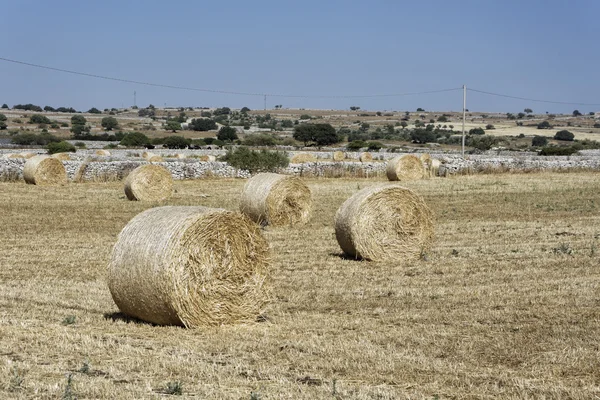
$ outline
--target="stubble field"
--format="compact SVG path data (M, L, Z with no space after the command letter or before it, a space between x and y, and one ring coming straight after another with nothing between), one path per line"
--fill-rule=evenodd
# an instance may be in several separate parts
M587 399L600 398L600 173L594 173L459 176L419 181L404 185L421 193L436 215L436 242L425 260L390 263L368 263L343 258L334 236L333 216L343 201L361 188L383 182L374 180L322 179L307 180L315 200L312 222L301 228L267 228L264 232L272 247L274 301L262 320L254 324L191 330L175 327L161 327L122 318L117 312L105 282L107 264L118 233L135 214L155 205L127 201L120 183L84 183L55 188L34 187L20 183L0 183L0 398L110 398L121 399L162 398L180 388L184 397L240 399L387 399L508 398ZM175 182L176 195L164 204L213 206L236 210L244 180L204 180Z

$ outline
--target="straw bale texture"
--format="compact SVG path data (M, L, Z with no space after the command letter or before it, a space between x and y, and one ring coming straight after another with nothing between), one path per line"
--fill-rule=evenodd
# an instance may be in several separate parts
M142 158L147 159L155 155L154 153L146 151L145 151L143 152L142 153Z
M265 284L269 271L270 256L268 244L261 234L259 227L239 212L202 207L167 206L149 209L134 217L121 232L114 248L108 270L108 285L114 301L123 313L148 322L163 325L182 325L188 327L229 324L239 322L255 321L270 300L270 294Z
M4 155L6 156L4 157L8 158L13 159L22 158L26 158L19 153L12 153Z
M315 156L311 154L307 153L300 153L295 155L290 159L290 163L295 164L299 164L309 162L316 162L317 160Z
M96 150L95 153L96 155L101 156L109 156L112 154L107 150Z
M136 167L126 178L124 186L125 194L129 200L152 201L161 201L171 197L173 190L173 179L169 170L162 166L149 164Z
M428 178L431 177L431 165L432 159L429 153L424 153L419 156L419 158L423 165L424 171L424 177Z
M425 169L420 159L414 155L404 155L392 159L388 161L386 170L387 178L392 181L406 181L422 179L425 173Z
M179 153L175 155L175 158L180 159L185 159L186 157L186 155L184 154Z
M26 183L37 185L62 185L67 183L67 176L66 171L61 161L46 155L38 155L27 160L23 170L23 176Z
M439 169L441 165L441 164L440 160L436 159L432 159L431 166L431 176L437 176L439 173Z
M61 161L67 161L71 160L69 153L56 153L51 156Z
M367 152L364 152L360 154L359 157L360 162L369 162L373 161L373 158L371 153Z
M348 199L338 210L335 217L335 228L337 241L344 252L353 257L377 261L387 260L398 261L417 258L429 250L432 244L434 233L432 213L420 195L407 188L396 185L369 187L358 192Z
M333 160L336 161L343 161L345 158L345 153L341 151L335 151L333 154Z
M275 226L303 224L309 221L312 205L311 191L300 178L272 173L260 173L249 179L245 186L241 197L240 206L241 211L254 221L262 225L271 225Z
M22 158L29 159L35 156L36 156L36 154L31 152L23 152L18 154L18 157L13 157L16 158Z
M212 155L201 155L200 157L199 155L199 160L203 162L214 162L216 161L216 157Z
M162 156L154 154L147 158L148 163L149 162L163 162L164 160Z

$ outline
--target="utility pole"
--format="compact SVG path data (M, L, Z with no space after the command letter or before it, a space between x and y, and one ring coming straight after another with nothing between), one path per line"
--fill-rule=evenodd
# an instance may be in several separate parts
M136 92L134 89L134 107L137 107L136 100Z
M466 85L463 85L463 112L462 133L462 145L461 150L462 156L464 159L465 151L465 130L466 110Z
M266 93L264 96L264 109L266 112L267 97Z

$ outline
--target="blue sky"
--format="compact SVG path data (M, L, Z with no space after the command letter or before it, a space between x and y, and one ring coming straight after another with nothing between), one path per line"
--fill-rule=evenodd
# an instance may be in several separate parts
M527 98L567 102L600 103L600 51L599 0L551 1L372 1L368 2L332 1L212 1L62 1L2 0L0 19L0 57L59 68L131 80L179 86L241 92L312 96L343 96L392 94L458 88L465 84L470 88ZM137 92L137 106L219 106L263 108L263 97L176 90L83 77L0 61L0 103L64 106L82 109L133 106L133 91ZM353 105L370 110L413 110L420 106L428 110L457 111L463 107L461 90L426 95L361 98L305 98L267 97L267 106L346 109ZM466 106L472 111L520 112L527 107L539 112L600 111L600 105L558 105L504 98L469 92Z

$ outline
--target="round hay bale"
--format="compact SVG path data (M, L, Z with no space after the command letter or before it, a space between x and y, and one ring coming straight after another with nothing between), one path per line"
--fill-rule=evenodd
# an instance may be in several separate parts
M142 153L142 158L147 159L153 157L151 156L155 156L155 154L151 152L145 151L143 152Z
M148 160L146 161L151 162L164 162L164 160L162 156L158 155L152 155L146 159Z
M61 161L70 161L71 159L69 153L56 153L51 156Z
M95 154L99 156L109 156L112 154L107 150L100 149L95 151Z
M440 160L436 159L432 159L431 164L431 176L438 176L441 164Z
M388 160L386 172L388 180L393 181L406 181L422 179L425 173L425 169L420 159L414 155L405 155Z
M311 191L301 179L295 176L289 176L272 173L260 173L249 179L244 188L240 202L240 210L254 221L262 225L270 225L275 226L303 224L309 220L312 206Z
M123 313L142 320L161 325L182 325L188 327L229 324L237 322L254 321L263 312L271 297L265 284L269 271L270 257L268 244L262 235L258 226L239 212L202 207L167 206L149 209L134 217L119 234L108 269L108 285L114 301Z
M179 153L175 155L175 158L178 159L185 159L187 158L185 154L184 154Z
M345 153L341 151L335 151L332 156L334 161L343 161L345 158Z
M290 163L295 164L299 164L309 162L316 162L317 158L313 155L308 153L300 153L295 155L290 159Z
M29 152L21 152L23 153L19 153L21 159L22 158L29 159L35 157L36 155L35 153Z
M213 155L203 155L199 156L199 161L204 162L214 162L216 161L216 157Z
M46 155L38 155L27 160L23 170L23 176L26 183L37 185L63 185L67 183L67 176L66 171L61 161Z
M173 191L173 179L171 173L165 167L151 164L147 164L135 168L126 178L124 186L125 194L129 200L152 201L162 201L170 197Z
M398 261L417 258L429 250L432 244L434 233L432 213L420 195L407 188L395 185L371 187L361 190L344 202L337 212L335 218L335 228L337 241L344 252L352 257L375 261L388 260Z
M22 154L18 153L9 153L11 154L7 154L5 157L10 159L25 158Z
M424 169L424 177L428 177L427 178L431 177L431 163L432 159L430 155L428 153L424 153L419 156L419 158L423 165Z
M359 161L362 162L372 162L373 160L372 154L368 152L364 152L359 155Z

